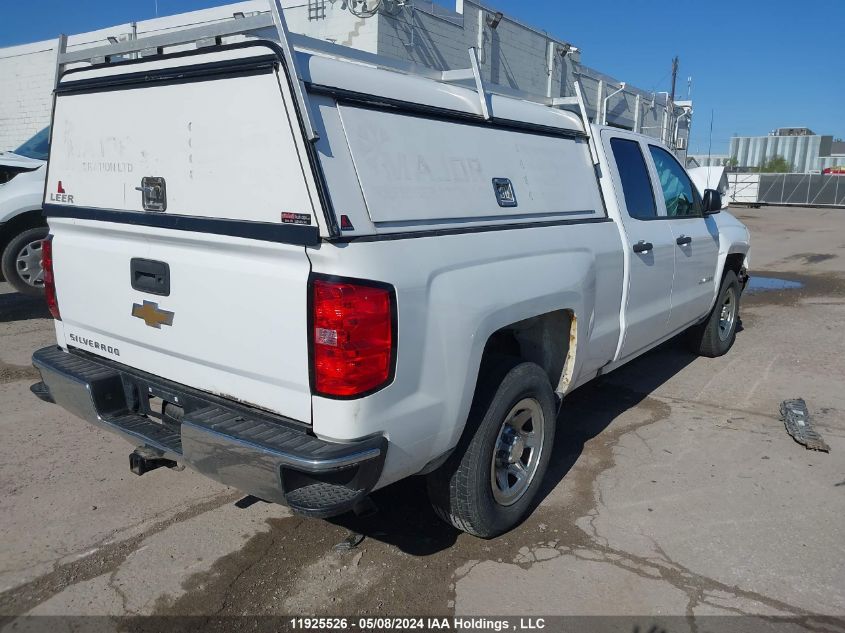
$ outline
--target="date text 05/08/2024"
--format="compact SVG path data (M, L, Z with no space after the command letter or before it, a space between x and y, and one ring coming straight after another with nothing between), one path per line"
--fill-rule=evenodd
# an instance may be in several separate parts
M519 618L515 620L480 618L464 618L460 617L444 618L317 618L298 617L290 619L291 629L298 630L327 631L325 630L400 631L456 630L461 631L500 631L523 630L528 631L545 629L545 620L541 618Z

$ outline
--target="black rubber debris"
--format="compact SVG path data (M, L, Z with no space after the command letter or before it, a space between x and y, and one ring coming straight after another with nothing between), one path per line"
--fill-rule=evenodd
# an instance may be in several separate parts
M234 506L240 509L246 509L256 504L261 502L262 500L252 495L248 495L235 502Z
M350 551L362 543L365 538L363 534L350 531L344 540L337 544L333 548L335 552L345 552Z
M830 448L822 438L820 434L812 427L806 403L803 399L797 399L783 401L780 407L781 418L784 422L787 432L799 443L811 450L830 452Z

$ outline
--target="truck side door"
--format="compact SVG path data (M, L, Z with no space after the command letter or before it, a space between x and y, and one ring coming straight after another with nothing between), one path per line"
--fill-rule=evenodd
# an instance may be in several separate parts
M675 238L669 225L660 214L646 158L648 149L635 137L605 133L605 149L611 165L611 173L624 236L625 260L629 273L627 286L623 291L623 317L624 335L616 359L627 358L651 346L669 333L669 325L674 267Z
M675 271L672 295L672 308L669 326L671 331L678 331L698 321L708 313L713 300L714 277L716 273L718 258L718 232L713 219L703 217L701 200L697 190L685 170L673 155L661 147L649 144L649 151L662 194L659 206L663 207L675 241Z

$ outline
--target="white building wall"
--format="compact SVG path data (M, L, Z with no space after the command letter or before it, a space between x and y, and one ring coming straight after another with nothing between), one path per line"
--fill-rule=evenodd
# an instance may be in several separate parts
M0 48L0 150L10 149L18 146L49 123L55 70L55 39L18 46ZM376 23L371 20L364 23L347 12L333 12L330 19L309 19L309 0L282 0L290 30L375 53L378 45ZM138 37L230 19L234 12L266 11L268 4L262 0L249 0L219 7L136 22ZM103 45L109 36L121 39L128 37L132 30L130 22L105 29L68 36L68 50Z
M54 42L42 42L0 51L0 121L0 149L14 149L49 123L51 105L50 96L53 85L55 54L52 47Z
M839 166L845 166L845 156L832 156L830 157L824 157L819 159L819 169L821 170L832 167Z
M719 166L723 167L727 165L730 159L731 158L727 155L688 154L687 167L702 167Z
M826 159L824 154L829 151L833 137L820 135L790 136L776 136L770 135L757 137L732 137L730 148L730 155L737 159L738 166L754 168L759 167L777 156L784 158L792 167L793 171L797 173L806 173L819 170L831 165L830 158Z

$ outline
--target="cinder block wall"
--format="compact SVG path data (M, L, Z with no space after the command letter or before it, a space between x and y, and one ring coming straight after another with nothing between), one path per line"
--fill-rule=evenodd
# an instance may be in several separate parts
M49 123L51 105L50 96L53 85L55 54L53 50L53 42L42 42L0 50L0 151L15 148Z
M486 21L491 9L475 0L456 0L455 11L429 0L415 0L414 4L392 13L386 12L378 16L378 53L425 65L441 70L469 67L469 47L478 48L484 81L541 96L556 97L575 95L574 80L580 76L589 117L595 121L604 98L617 91L621 85L619 80L581 64L581 52L573 52L564 57L556 53L549 57L549 47L556 51L566 44L545 32L507 16L493 30ZM668 99L665 95L654 95L630 85L607 101L608 123L633 130L636 122L637 96L639 96L639 128L643 133L659 138L665 133L669 138L674 121L664 121L663 113ZM690 120L684 116L680 121L679 136L688 138ZM682 109L676 108L675 116L682 114Z
M413 6L393 14L383 13L379 15L378 40L380 53L426 65L441 70L469 67L469 47L478 48L483 78L488 82L543 96L563 96L568 94L580 55L576 52L564 58L559 55L553 56L553 68L549 69L548 52L549 42L562 46L564 43L512 19L505 18L494 31L484 21L489 10L468 1L458 3L459 13L427 0L416 0Z

